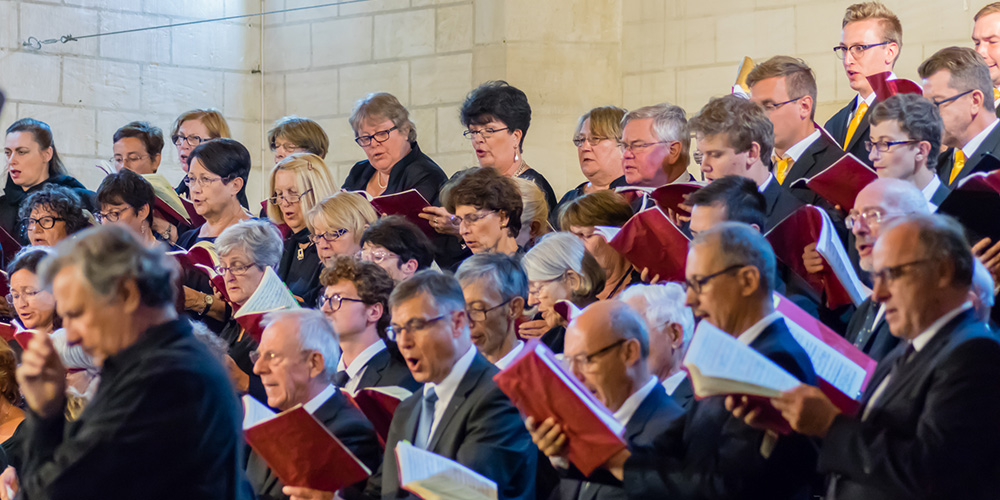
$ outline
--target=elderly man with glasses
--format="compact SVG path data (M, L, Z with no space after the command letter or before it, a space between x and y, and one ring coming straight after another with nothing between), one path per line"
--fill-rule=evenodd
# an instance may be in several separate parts
M622 122L622 138L619 146L622 152L625 181L628 185L653 188L672 183L690 182L692 178L687 169L689 159L690 137L688 132L686 115L683 109L669 103L661 103L655 105L643 107L633 110L625 115Z
M523 348L524 342L516 336L517 319L523 315L528 289L528 280L519 260L503 254L476 254L467 259L459 266L456 277L461 286L467 306L471 339L482 354L499 368L504 369L516 358Z

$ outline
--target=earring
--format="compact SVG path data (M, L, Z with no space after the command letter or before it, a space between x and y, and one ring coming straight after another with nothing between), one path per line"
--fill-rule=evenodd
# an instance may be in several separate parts
M514 161L517 162L520 160L517 147L515 147L515 150Z

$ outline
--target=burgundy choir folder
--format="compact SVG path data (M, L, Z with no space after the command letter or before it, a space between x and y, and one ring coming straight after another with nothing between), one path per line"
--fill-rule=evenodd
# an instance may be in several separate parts
M638 269L648 268L650 277L658 275L661 281L683 281L685 276L685 266L688 247L690 241L669 219L659 207L653 207L636 214L607 242Z
M856 157L849 153L813 177L800 179L792 183L791 187L802 187L803 184L821 197L839 207L845 212L849 211L854 207L855 199L862 189L878 177L875 171L862 162Z
M890 79L891 72L883 72L868 76L866 78L876 95L876 101L883 101L894 95L907 93L921 95L922 91L921 87L915 82L905 79L894 78Z
M376 211L383 215L400 215L418 227L430 238L434 238L439 235L430 225L428 221L419 217L422 212L423 208L432 206L415 188L399 193L372 198L370 202Z
M21 250L22 246L16 239L7 232L4 228L0 227L0 247L2 251L5 264L12 262L17 253Z
M691 215L689 210L681 207L681 205L687 206L686 200L687 196L705 186L705 184L694 182L680 183L668 184L660 187L653 191L651 195L658 207L665 211L670 210L677 214L687 217Z
M365 416L372 424L378 436L380 443L384 448L391 422L396 409L402 400L412 395L412 391L396 386L387 387L372 387L359 390L355 394L351 394L345 390L341 390L347 397Z
M551 350L537 339L532 339L527 344L520 355L505 369L493 377L500 388L525 416L533 417L538 423L552 416L561 424L568 439L568 459L585 475L589 475L626 446L622 438L624 428L607 408L559 361Z
M1000 169L1000 160L991 155L985 155L977 165L977 169L990 170L976 172L961 180L958 185L942 202L938 208L938 212L955 217L965 228L972 244L987 236L993 242L1000 240L1000 225L995 214L1000 213Z

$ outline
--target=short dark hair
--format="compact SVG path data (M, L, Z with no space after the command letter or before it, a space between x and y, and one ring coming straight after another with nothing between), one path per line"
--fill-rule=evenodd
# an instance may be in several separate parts
M531 110L526 94L519 89L510 85L506 81L496 80L483 83L468 94L460 110L460 117L462 125L467 127L471 124L484 125L495 119L509 128L511 133L515 130L521 130L522 134L519 147L523 147L523 143L529 127L531 118Z
M766 220L766 201L753 180L736 175L728 175L719 178L688 196L687 204L693 207L698 206L723 205L726 210L726 220L754 225L761 229L765 228Z
M422 293L426 293L438 308L447 307L452 311L465 311L466 307L464 296L461 288L457 280L452 274L434 270L425 270L417 273L397 285L389 297L389 307L394 307Z
M153 209L156 200L154 191L150 183L140 175L128 169L123 170L107 175L101 183L96 194L98 211L102 205L113 205L126 204L137 212L144 206L149 206L149 211L146 220L151 226L153 221Z
M875 125L891 120L896 122L901 130L912 140L929 142L931 153L927 155L927 167L934 172L937 161L937 153L940 149L943 126L942 120L938 108L931 101L918 94L903 93L892 96L887 99L876 104L871 111L870 124Z
M523 203L520 191L516 183L510 178L502 175L492 168L484 167L471 167L455 175L448 183L443 191L445 195L445 209L454 214L458 205L469 205L481 209L491 210L504 213L508 219L507 227L508 233L511 237L516 237L521 230L521 218L523 210Z
M755 141L760 147L760 155L764 165L770 165L774 139L773 125L762 107L753 102L735 95L724 95L726 96L712 98L689 123L689 128L693 133L708 137L723 134L727 139L728 145L738 153L749 151Z
M194 158L199 158L206 169L223 178L223 183L227 183L238 177L244 181L244 185L241 191L245 190L247 180L252 163L250 154L246 147L237 141L226 138L220 138L203 142L190 153L189 164L193 164Z
M698 233L691 242L692 247L714 241L719 245L719 254L723 260L723 266L740 265L756 267L760 273L761 285L761 290L766 293L769 301L777 281L776 266L776 257L771 246L760 232L743 223L727 221L708 230Z
M401 216L395 215L381 218L367 228L362 235L360 243L362 247L366 242L383 247L399 257L397 266L412 260L417 260L418 270L422 270L431 266L434 259L434 248L429 238L417 226Z
M66 187L51 183L47 183L36 191L30 194L20 208L18 214L22 230L26 230L26 223L33 209L40 206L54 213L56 217L62 218L65 222L67 236L91 226L91 220L84 214L85 207L77 193Z
M390 322L389 298L395 284L393 280L385 270L376 264L358 259L352 256L339 256L334 259L333 263L325 268L320 275L320 283L325 287L334 285L340 281L345 280L351 282L355 287L361 300L369 306L379 302L383 307L383 312L377 323L377 329L380 335L384 337L385 331Z
M116 143L124 138L136 138L142 141L147 152L150 157L154 157L160 155L164 146L164 138L161 129L150 124L144 121L133 121L120 128L114 133L113 142Z
M51 148L53 152L52 157L48 163L48 173L49 177L66 174L66 169L62 161L54 144L53 134L50 127L47 123L31 118L22 118L10 125L6 131L6 135L17 132L30 132L42 150Z
M6 271L8 277L21 270L26 270L37 275L39 263L46 257L52 254L52 250L48 247L40 246L26 246L19 251L7 266Z

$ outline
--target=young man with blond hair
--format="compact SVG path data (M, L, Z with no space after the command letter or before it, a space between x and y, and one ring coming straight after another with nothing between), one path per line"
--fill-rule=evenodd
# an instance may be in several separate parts
M994 109L1000 104L1000 2L993 2L980 9L974 17L974 26L972 36L975 49L984 59L989 69L993 87Z

